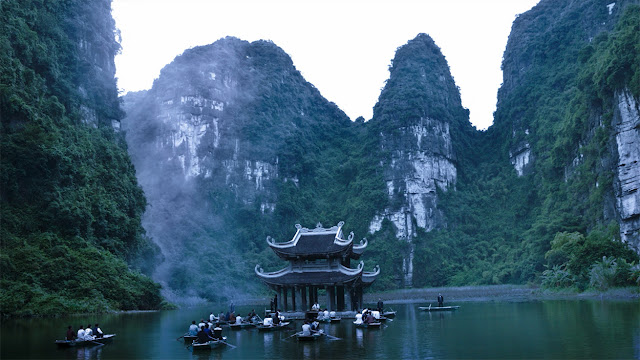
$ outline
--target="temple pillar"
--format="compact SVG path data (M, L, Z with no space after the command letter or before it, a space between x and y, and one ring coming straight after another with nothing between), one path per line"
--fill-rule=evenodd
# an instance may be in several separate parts
M278 288L278 296L279 308L284 311L283 308L283 304L284 306L285 299L283 296L283 288L284 287L280 286Z
M282 293L283 311L287 311L288 309L287 299L288 293L286 285L285 287L282 287Z
M352 311L354 310L352 296L352 289L350 286L345 288L345 299L346 309L344 309L348 311Z
M294 287L296 286L292 287L292 311L296 311L296 287Z
M343 311L345 310L344 293L344 285L338 285L340 286L336 286L337 298L337 310L339 311Z
M308 310L307 303L307 288L306 286L302 286L300 289L301 297L301 307L303 312L306 312Z
M319 303L318 292L318 287L316 286L313 287L314 303Z
M360 308L364 309L363 298L363 290L362 286L360 286L357 288L358 294L358 301Z
M328 286L327 289L327 295L328 299L327 303L327 307L329 311L335 311L336 309L335 296L335 286Z

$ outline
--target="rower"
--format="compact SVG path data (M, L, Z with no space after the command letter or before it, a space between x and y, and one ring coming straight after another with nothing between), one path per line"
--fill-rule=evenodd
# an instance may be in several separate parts
M236 317L235 312L231 312L228 320L229 320L230 323L235 323L236 321Z
M208 341L212 340L207 334L204 330L206 328L202 327L198 332L196 341L201 344L207 343Z
M358 313L356 315L356 322L355 320L354 324L359 325L363 323L362 314Z
M216 318L213 312L211 312L209 316L210 323L211 322L212 322L216 320Z
M280 314L278 310L276 308L276 311L274 315L273 316L273 323L274 325L278 325L279 324L281 319L280 318Z
M208 337L212 338L212 334L209 324L205 324L204 329L203 329L205 333L206 333Z
M266 326L273 326L273 319L270 317L266 317L263 321L263 325Z
M93 330L93 334L98 338L103 338L104 334L102 330L100 328L98 323L97 322L94 326Z
M310 336L311 334L311 327L308 322L308 320L305 320L305 322L302 326L302 335L305 336Z
M319 327L319 323L316 318L316 320L314 320L311 324L311 330L316 331L317 331Z
M190 336L197 336L198 331L198 327L195 320L193 320L191 325L190 326L188 331Z
M443 303L444 300L442 295L440 293L437 298L438 304L439 307L443 307L444 306Z
M75 339L76 337L76 335L72 329L72 326L70 325L69 324L66 336L66 340L71 341Z
M199 323L198 324L198 329L202 329L203 328L205 324L204 319L201 319Z
M241 316L237 316L235 320L235 324L237 325L241 325L242 323L242 318Z
M379 300L377 304L377 310L382 313L383 311L383 306L384 306L383 302L380 297Z
M216 340L223 340L222 332L222 328L217 324L213 331L213 338Z

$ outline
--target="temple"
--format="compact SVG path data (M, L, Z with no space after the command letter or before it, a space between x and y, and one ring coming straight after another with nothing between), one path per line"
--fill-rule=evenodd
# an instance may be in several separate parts
M289 265L283 269L273 272L264 272L260 266L256 264L255 271L257 276L273 290L278 294L278 306L281 310L306 311L315 303L320 303L324 309L340 311L355 310L363 305L363 289L372 283L381 270L376 266L373 272L364 272L364 262L360 261L356 269L350 266L351 259L358 260L367 246L367 240L363 239L357 244L353 243L353 231L345 241L342 228L345 222L341 222L336 226L324 229L320 223L315 229L303 228L300 224L296 225L297 231L291 241L276 243L271 237L267 237L267 242L272 249L280 258L289 261ZM326 301L319 301L318 296L318 289L324 289L326 293Z

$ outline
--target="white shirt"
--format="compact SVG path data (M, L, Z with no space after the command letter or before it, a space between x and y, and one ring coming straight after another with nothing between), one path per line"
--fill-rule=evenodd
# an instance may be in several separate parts
M372 314L375 319L380 319L380 312L378 311L372 311Z
M94 337L92 335L93 332L91 328L86 328L88 329L85 329L84 339L87 340L93 340Z
M362 318L362 314L356 314L356 322L355 320L354 324L361 324L363 323Z
M263 322L264 327L265 326L269 326L273 325L273 319L271 318L265 318Z
M303 331L302 335L307 336L309 336L311 334L310 329L311 328L309 324L303 324L302 327L302 331Z
M331 311L330 313L330 317L333 317L331 318L335 317L335 313L336 315L335 311Z
M324 314L324 318L329 318L329 313L326 309L323 314Z
M238 325L242 323L242 317L238 316L236 318L236 324L238 324Z
M211 313L209 317L209 319L212 323L215 319L215 317L213 313Z
M85 333L84 329L79 329L77 333L77 339L82 340L84 339Z

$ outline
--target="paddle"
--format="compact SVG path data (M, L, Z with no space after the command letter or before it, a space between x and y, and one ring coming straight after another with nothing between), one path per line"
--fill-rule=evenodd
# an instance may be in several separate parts
M96 344L100 346L102 346L105 344L97 342L91 340L87 340L90 342Z
M220 342L224 344L233 348L234 349L237 347L233 345L226 342L222 340L217 340Z
M342 340L341 338L335 337L328 334L324 332L319 332L323 335L328 337L329 339L334 340ZM312 330L311 329L312 332L317 333L320 331Z
M184 337L184 336L187 334L183 335L177 338L176 340L178 340Z
M295 333L281 340L285 340L295 336L302 333L303 332L298 332L296 331Z

